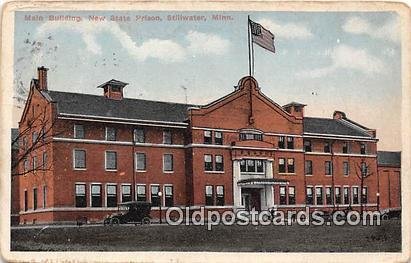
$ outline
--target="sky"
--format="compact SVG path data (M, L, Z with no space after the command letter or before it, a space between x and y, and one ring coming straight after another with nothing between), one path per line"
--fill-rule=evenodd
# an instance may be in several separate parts
M55 90L102 95L102 91L97 86L111 79L116 79L130 84L125 89L125 97L185 103L185 89L188 103L206 104L233 91L234 87L242 77L248 75L248 51L247 16L275 34L276 54L269 52L257 46L254 47L255 65L255 75L262 92L281 105L294 101L306 104L305 116L331 118L335 110L344 111L350 119L377 130L378 150L401 150L401 45L399 16L394 12L182 12L174 11L154 12L132 11L78 12L16 12L15 19L14 77L15 103L14 113L15 127L19 120L31 79L37 77L36 67L42 65L50 69L48 73L49 89ZM174 15L198 15L206 18L199 21L169 21L166 17ZM77 21L52 21L49 16L61 16L79 17ZM110 21L111 16L129 17L131 21ZM211 15L231 16L232 20L213 20ZM105 17L104 21L89 21L89 15ZM27 15L43 17L42 21L26 20ZM162 21L142 19L158 16Z

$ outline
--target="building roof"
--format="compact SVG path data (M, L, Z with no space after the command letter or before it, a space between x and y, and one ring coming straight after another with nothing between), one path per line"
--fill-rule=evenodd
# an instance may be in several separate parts
M130 119L152 121L175 122L184 122L187 117L187 109L196 105L183 104L166 102L144 100L140 99L133 99L125 98L121 100L116 100L108 99L103 96L55 91L49 90L47 92L53 102L57 102L58 113L81 115Z
M11 137L12 149L18 149L18 140L15 139L17 139L19 135L19 131L18 128L12 128L11 131Z
M391 166L400 167L401 165L401 152L380 151L379 151L377 153L377 161L379 166Z
M354 136L367 137L372 138L371 135L366 132L360 127L355 127L355 125L348 125L343 121L335 119L322 118L304 117L304 133L313 133L322 134Z

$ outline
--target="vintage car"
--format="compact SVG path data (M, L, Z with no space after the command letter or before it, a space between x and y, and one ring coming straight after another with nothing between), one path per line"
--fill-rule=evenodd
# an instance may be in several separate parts
M390 219L401 219L401 209L400 207L398 208L392 208L386 209L381 212L381 219L385 220Z
M133 201L129 201L131 202L126 202L118 204L118 212L106 216L104 220L104 225L115 225L133 223L136 225L139 224L150 224L151 220L150 212L151 210L151 203L147 202Z

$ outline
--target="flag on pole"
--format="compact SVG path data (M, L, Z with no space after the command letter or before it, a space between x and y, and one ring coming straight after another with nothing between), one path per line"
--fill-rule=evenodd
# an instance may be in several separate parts
M274 39L274 35L268 30L259 24L251 20L249 20L251 30L252 42L255 43L261 47L274 53L275 53Z

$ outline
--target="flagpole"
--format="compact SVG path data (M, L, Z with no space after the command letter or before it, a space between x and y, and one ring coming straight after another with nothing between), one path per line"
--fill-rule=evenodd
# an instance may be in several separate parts
M251 48L250 41L251 43L250 34L250 17L248 14L248 32L247 30L248 36L248 50L249 56L248 56L249 72L250 77L252 73L251 70Z

